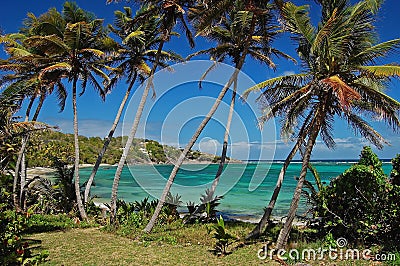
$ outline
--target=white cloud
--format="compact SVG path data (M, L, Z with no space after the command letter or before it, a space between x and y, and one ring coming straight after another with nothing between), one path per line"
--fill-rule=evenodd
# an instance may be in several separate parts
M285 75L291 75L295 74L295 72L291 70L287 71L285 71L284 70L283 75L287 76Z

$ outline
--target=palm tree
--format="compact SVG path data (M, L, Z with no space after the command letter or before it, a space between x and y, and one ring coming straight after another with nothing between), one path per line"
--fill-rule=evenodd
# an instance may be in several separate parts
M41 67L43 68L44 64L50 60L37 54L32 50L25 46L23 41L27 38L26 34L11 34L0 37L2 41L6 44L5 50L9 56L9 58L0 63L0 69L12 72L1 77L1 84L6 84L7 88L1 93L5 96L13 94L18 94L23 96L23 98L30 98L26 111L25 120L26 124L29 120L30 113L35 100L40 94L38 105L31 121L36 122L46 96L56 88L58 93L60 108L63 109L65 102L65 90L62 84L46 83L40 81L38 77L38 72ZM26 172L25 166L26 166L24 155L29 138L29 131L23 136L21 145L16 162L13 186L13 196L14 204L17 208L22 205L23 193L23 188L25 184ZM20 176L21 187L20 194L20 201L18 205L17 188L17 184Z
M209 19L208 15L203 18L200 16L196 18L195 27L199 30L199 34L205 34L206 37L218 42L218 46L194 54L193 56L198 54L205 53L210 54L217 62L224 61L227 57L231 58L235 66L235 70L228 82L225 85L218 96L214 104L197 129L175 164L153 215L145 230L146 232L150 232L154 226L163 205L169 192L176 175L187 154L190 150L205 127L217 109L220 103L231 85L236 83L238 75L248 54L257 60L261 59L269 65L274 66L270 57L271 53L278 55L284 54L270 47L270 43L276 33L270 29L272 16L271 15L271 5L264 2L260 3L256 6L246 4L245 1L235 1L233 6L227 12L215 11L222 15L219 19L220 23L207 28L204 26L206 21L214 21L215 17ZM208 12L204 10L195 14L213 14L213 11ZM218 183L219 175L216 179Z
M346 0L329 1L319 0L322 10L321 21L317 28L312 25L307 10L308 6L297 6L290 2L276 1L279 6L285 29L294 34L294 38L298 44L297 51L303 63L304 73L274 78L261 83L248 90L266 89L262 93L265 98L265 114L261 118L262 123L274 117L282 117L282 134L292 136L297 133L299 139L288 158L290 160L297 151L300 144L305 143L302 166L298 182L286 221L277 240L277 248L282 248L286 246L293 220L295 216L312 151L318 135L329 148L333 148L335 144L332 133L334 119L339 118L344 119L354 131L381 149L386 142L382 136L369 125L366 119L370 117L377 118L391 126L396 132L400 126L398 115L400 103L386 95L382 91L390 77L400 75L400 67L395 65L375 65L377 60L400 46L400 39L392 40L376 44L376 32L373 27L374 15L381 5L380 1L365 0L351 6ZM295 125L302 125L301 130L297 129ZM288 167L284 164L283 171Z
M129 97L134 84L138 77L142 82L151 72L148 62L154 63L156 51L152 49L161 41L160 37L157 33L159 19L155 16L149 16L146 21L140 20L141 16L149 11L146 6L137 11L135 18L132 17L132 10L128 7L124 7L125 12L119 11L115 11L115 28L110 26L111 31L121 39L122 44L114 43L115 56L111 59L118 64L113 70L111 74L113 75L110 86L113 86L120 78L127 77L128 87L118 110L112 126L99 154L86 185L84 196L84 202L87 202L92 184L100 164L114 133L119 121L126 103ZM161 52L159 65L165 66L162 60L169 58L174 58L174 56L166 52Z
M65 28L61 30L62 36L56 34L43 36L33 36L26 39L24 43L52 59L52 64L42 69L39 75L39 80L50 82L59 82L65 78L72 83L72 99L74 119L74 136L75 158L74 166L75 172L75 189L79 212L82 219L86 219L86 213L83 206L80 191L79 164L78 120L77 113L77 89L78 81L81 80L82 91L80 95L84 93L88 82L90 82L94 89L98 91L104 100L105 92L102 85L97 81L96 76L99 76L103 81L103 85L107 85L110 81L108 77L101 69L103 67L102 62L105 53L100 49L104 49L105 45L103 41L106 35L102 25L102 20L96 19L89 13L83 10L73 3L65 2L63 10L62 17L65 21Z
M243 43L247 36L246 29L238 22L241 17L232 13L236 11L228 11L234 3L227 1L221 1L218 5L211 8L205 7L215 3L205 3L191 9L191 17L194 22L194 26L199 35L201 35L217 43L216 47L200 51L193 54L188 58L201 54L208 54L217 62L221 62L226 60L226 58L231 58L236 68L242 51ZM292 59L287 55L272 47L270 43L277 33L276 29L272 23L272 14L270 10L272 6L265 3L257 5L257 10L253 3L251 6L246 6L245 3L236 3L238 9L244 8L257 13L258 24L259 28L254 33L253 40L248 48L248 54L256 60L267 65L275 70L275 65L272 61L271 56L273 54ZM212 198L223 170L226 158L230 127L234 109L236 94L236 81L234 81L234 87L232 93L232 97L224 137L220 163L210 190L208 195ZM202 80L214 66L214 65L203 75ZM230 21L227 19L235 17L237 21ZM227 13L225 17L223 13Z
M170 39L172 31L178 20L181 22L184 27L187 38L191 47L194 47L194 41L191 33L184 19L184 11L180 1L136 1L139 3L148 5L147 11L140 15L141 20L147 20L149 16L152 17L156 14L160 17L159 27L158 31L161 39L158 44L158 48L156 53L154 62L151 70L139 104L137 112L121 157L119 162L117 168L114 178L111 195L110 210L110 219L111 225L115 223L117 203L117 199L118 187L122 171L131 146L138 127L143 110L150 90L153 86L152 79L162 58L163 52L162 54L164 44ZM153 96L155 96L155 92L153 90ZM188 1L181 1L184 3Z

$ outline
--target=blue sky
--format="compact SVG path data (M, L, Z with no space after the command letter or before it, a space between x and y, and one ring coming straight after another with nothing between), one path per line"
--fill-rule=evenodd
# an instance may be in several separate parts
M141 124L143 129L138 132L138 136L155 139L167 144L183 147L207 111L218 91L220 84L207 83L202 90L198 90L196 82L181 84L168 88L160 88L176 76L170 73L164 76L160 75L160 87L156 86L157 94L156 99L148 101L148 112ZM260 113L253 97L248 103L238 101L235 117L231 132L231 156L241 159L281 159L286 157L291 145L280 139L273 123L266 126L263 131L258 130L256 118ZM105 103L89 88L78 100L80 134L88 136L98 136L103 137L107 134L126 87L126 83L122 82L107 97ZM2 0L2 15L0 19L0 26L5 33L16 32L29 11L38 16L45 12L51 7L55 7L60 11L64 1L44 0L34 2L24 0L16 1ZM342 122L336 122L334 132L337 144L336 150L329 150L319 142L315 148L312 159L350 159L357 158L362 146L368 144L359 136L354 136L352 131ZM207 152L219 153L230 99L229 92L219 111L201 136L195 147ZM400 23L400 0L386 0L378 16L376 24L381 42L400 37L400 32L397 27ZM285 60L274 59L278 69L275 72L249 59L242 70L247 75L246 82L257 82L286 73L298 72L301 67ZM58 113L56 98L49 97L38 120L60 127L61 131L72 133L72 111L70 97L68 98L64 112ZM105 1L82 1L77 1L79 6L96 14L97 18L105 18L105 24L112 23L114 11L130 4L122 1L121 3L106 5ZM373 124L393 145L376 152L382 158L392 158L399 152L400 138L398 134L392 132L385 126L374 122ZM183 36L173 38L166 49L172 49L185 56L192 52ZM130 115L135 112L135 101L139 98L141 87L133 97L126 116L121 123L117 134L125 133L131 122ZM288 37L286 34L275 41L273 46L295 57L295 47ZM400 101L399 81L393 81L388 86L387 93L392 97ZM318 9L311 0L295 1L296 4L310 4L314 22L318 22ZM196 41L196 50L206 48L211 44L199 37ZM398 53L389 57L380 63L400 63L400 57ZM184 73L188 75L195 73L195 65ZM215 77L223 76L220 69L216 71ZM207 65L199 64L198 71ZM246 89L244 83L239 91ZM2 50L0 56L5 57Z

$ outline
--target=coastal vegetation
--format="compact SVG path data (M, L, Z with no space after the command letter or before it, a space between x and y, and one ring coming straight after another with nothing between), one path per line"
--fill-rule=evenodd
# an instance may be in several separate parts
M295 248L299 251L312 247L331 249L340 246L335 240L345 236L349 248L369 250L375 254L394 254L393 266L400 261L400 154L393 158L389 177L382 171L382 163L369 146L363 147L359 161L327 184L321 182L321 177L310 161L318 136L329 149L336 147L333 130L335 120L343 119L355 132L380 149L388 143L370 123L377 119L398 133L400 102L386 95L384 90L390 80L400 75L400 67L397 63L378 65L378 60L400 49L400 38L379 43L374 21L383 1L377 0L364 0L354 3L346 0L316 1L321 13L318 26L313 26L308 6L298 6L290 1L163 1L136 1L136 9L128 7L116 12L113 25L105 26L103 19L71 2L65 2L62 11L52 8L38 16L29 12L19 32L0 35L7 58L0 59L0 227L0 265L73 264L97 264L99 258L104 258L104 249L108 250L108 263L145 264L261 264L293 264L307 260L280 254L278 249ZM248 89L246 94L255 91L261 94L258 100L262 110L261 124L279 117L281 137L288 140L293 146L282 166L270 201L258 225L228 220L217 209L224 196L215 195L221 174L226 166L228 141L236 98L239 72L250 58L275 70L274 57L297 61L272 45L281 34L290 34L297 46L296 53L302 64L302 72L268 79ZM209 55L214 64L198 79L202 80L220 63L230 63L235 69L218 94L214 103L184 148L171 147L153 140L135 138L149 93L158 93L152 79L157 70L199 55ZM79 136L77 101L87 88L93 88L104 101L120 81L127 84L124 96L106 138ZM142 163L174 164L165 187L158 199L127 202L117 198L122 171L126 164L134 165ZM219 163L212 187L199 196L199 204L188 202L184 213L178 209L184 207L180 194L173 195L170 189L181 166L185 161ZM231 96L221 155L203 153L192 148L230 90ZM73 134L65 134L38 120L44 103L51 94L55 95L61 112L70 96L73 112ZM271 218L288 167L297 153L302 162L292 203L285 219L277 221ZM101 162L117 166L112 182L110 201L102 205L95 203L90 193ZM129 136L113 136L134 86L142 93ZM186 58L165 49L179 31L184 34L190 47L195 47L194 36L207 39L210 47L204 50L197 50ZM293 225L301 196L307 200L309 211L301 219L306 223ZM27 168L44 167L53 169L52 177L27 175ZM81 164L94 165L88 180L80 180ZM262 245L261 253L268 249L275 250L265 261L258 257ZM359 264L369 265L372 255ZM346 261L334 261L335 265L346 265ZM322 257L323 263L331 263L330 258ZM308 171L312 173L314 180L309 180Z
M291 33L297 44L297 52L302 62L303 69L301 73L272 78L258 84L247 91L262 90L263 98L258 99L263 106L264 114L260 119L262 123L277 117L281 118L281 135L287 138L296 139L296 144L286 160L289 163L298 150L302 155L302 167L287 219L278 239L277 248L282 248L286 246L299 203L312 152L319 136L328 149L333 149L336 145L333 133L334 121L342 118L354 132L362 136L379 149L388 142L371 125L367 119L380 116L382 122L389 126L397 133L400 128L398 113L400 103L382 92L386 82L399 74L400 66L391 64L381 65L377 64L378 59L397 49L400 44L400 38L381 43L377 43L377 34L373 24L375 15L380 6L381 1L361 1L353 5L346 1L320 1L320 5L322 14L317 27L312 24L307 6L297 6L290 2L276 1L285 29ZM266 220L268 220L285 174L287 163L283 165L281 178L277 182L276 190L262 219L256 228L262 230Z
M28 145L32 148L26 151L27 167L52 167L55 159L67 162L71 162L71 158L74 158L73 147L73 135L54 131L41 131L43 132L31 134ZM162 145L158 142L154 140L142 139L135 139L132 144L129 156L129 164L140 164L153 163L157 164L172 163L171 160L177 157L181 151L177 148L166 145ZM96 161L97 157L103 146L104 140L99 137L92 137L78 136L80 148L80 164L87 164L94 165ZM122 154L122 146L126 141L127 137L120 137L111 137L108 146L107 151L103 154L102 163L112 165L117 164ZM189 153L187 157L187 161L200 162L209 162L216 163L220 159L213 155L194 150Z

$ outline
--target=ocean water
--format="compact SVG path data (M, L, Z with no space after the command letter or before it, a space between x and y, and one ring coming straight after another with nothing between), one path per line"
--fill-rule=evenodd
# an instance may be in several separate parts
M263 209L268 203L276 183L282 164L278 162L271 163L265 162L252 162L240 164L230 164L225 167L215 194L223 196L218 210L233 216L242 216L258 218L262 215ZM136 165L131 167L124 167L119 185L118 197L127 201L141 200L146 197L153 198L159 198L173 166L169 165ZM211 187L218 165L212 164L208 165L182 165L170 190L174 195L179 194L184 205L189 201L199 203L199 199L206 189ZM300 175L301 163L292 163L287 170L285 178L273 215L278 217L287 214L296 184L296 176ZM96 196L95 202L108 202L111 194L111 189L116 167L100 167L95 180L95 185L92 190L92 195ZM327 183L350 167L353 163L343 162L315 162L313 164L319 172L323 182ZM91 168L81 168L81 180L85 180L90 174ZM298 213L304 213L307 209L306 202L302 198ZM391 172L391 163L384 163L383 167L386 174ZM308 172L306 179L313 182L313 176ZM184 211L185 207L180 208Z

